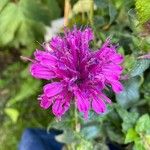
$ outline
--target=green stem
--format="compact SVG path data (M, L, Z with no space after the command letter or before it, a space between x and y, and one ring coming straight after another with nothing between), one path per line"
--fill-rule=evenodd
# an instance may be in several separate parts
M93 21L94 17L94 0L91 0L90 7L90 9L89 20L92 27L94 26L94 21L93 23L94 19Z
M78 132L79 132L79 128L78 119L78 115L76 106L74 107L74 111L75 123L75 131Z

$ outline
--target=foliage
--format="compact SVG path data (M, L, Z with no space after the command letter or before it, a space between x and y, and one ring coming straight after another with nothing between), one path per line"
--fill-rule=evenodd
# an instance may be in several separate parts
M71 27L75 24L80 27L86 25L91 25L95 33L96 39L91 45L91 47L100 47L107 37L111 36L113 42L119 44L118 51L124 55L125 59L122 65L124 66L124 73L122 77L122 82L124 85L124 89L122 93L115 95L111 92L105 91L114 104L108 106L106 114L98 115L91 110L87 121L82 119L82 114L78 114L72 105L69 112L59 122L50 115L50 109L46 112L40 109L38 105L37 96L41 91L42 83L29 76L27 63L20 60L20 55L22 55L30 57L35 48L41 48L39 43L44 42L45 27L49 25L51 20L63 16L64 1L60 0L0 0L0 66L1 70L0 77L0 119L1 123L0 128L0 144L3 150L9 149L12 150L16 149L19 139L24 128L29 127L42 127L46 128L48 124L48 130L52 128L58 129L63 131L61 135L55 137L60 142L66 143L67 149L88 150L99 149L108 150L108 144L116 144L120 145L122 150L150 150L150 92L150 74L149 69L150 63L150 59L138 57L150 52L150 43L149 28L145 29L145 25L150 19L149 13L150 9L149 0L94 0L93 24L90 20L91 14L91 1L87 0L85 5L81 6L84 0L71 0L72 9L70 13L68 26ZM136 10L133 14L132 10Z
M0 23L1 21L0 28L0 35L1 33L0 44L2 46L12 46L19 47L19 45L27 46L31 44L36 40L38 41L42 41L44 32L45 32L44 25L48 25L50 24L50 20L56 18L60 15L59 8L55 0L46 1L46 3L42 3L39 1L19 0L21 1L12 2L9 0L3 2L0 14ZM59 11L54 11L57 9Z
M130 128L127 133L126 135L125 142L126 143L134 142L135 143L134 148L136 150L140 150L149 149L150 147L150 126L149 128L150 120L150 116L147 114L143 115L138 119L138 120L134 128Z
M139 0L136 0L136 5L135 3L136 6L137 14L141 23L145 23L145 22L149 21L150 17L150 1L148 0L141 0L143 1Z

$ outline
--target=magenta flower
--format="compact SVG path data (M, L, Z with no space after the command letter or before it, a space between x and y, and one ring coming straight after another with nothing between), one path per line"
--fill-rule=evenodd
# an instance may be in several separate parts
M75 105L79 111L83 113L85 118L89 117L88 116L88 112L91 108L98 114L104 113L106 110L106 103L111 103L111 100L102 92L107 86L111 86L113 91L118 94L123 89L122 85L119 81L123 68L119 65L123 60L123 56L117 53L116 46L111 44L109 39L107 39L100 49L96 51L92 51L89 46L89 41L93 40L94 36L91 29L87 28L82 31L75 27L71 30L66 30L64 36L57 36L52 39L49 44L44 51L38 50L34 53L35 59L30 67L30 71L33 77L40 79L50 80L50 83L46 84L43 89L43 94L39 98L41 108L47 109L52 106L52 113L57 117L61 117L69 108L72 101Z

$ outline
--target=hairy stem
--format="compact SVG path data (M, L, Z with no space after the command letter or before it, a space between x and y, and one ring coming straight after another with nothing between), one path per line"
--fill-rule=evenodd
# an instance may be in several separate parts
M75 131L78 132L80 131L80 125L78 121L78 115L76 106L74 107L74 111L75 123Z

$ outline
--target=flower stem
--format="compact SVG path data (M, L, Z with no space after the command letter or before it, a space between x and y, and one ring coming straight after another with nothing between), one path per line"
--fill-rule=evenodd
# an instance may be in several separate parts
M76 132L80 132L80 125L78 121L78 114L76 106L74 107L74 111L75 123L75 130Z
M70 0L65 0L64 11L64 26L67 26L68 24L69 13L71 9L71 7Z
M91 0L90 6L90 10L89 19L91 25L93 28L94 22L93 23L94 16L94 0Z

